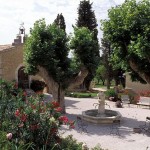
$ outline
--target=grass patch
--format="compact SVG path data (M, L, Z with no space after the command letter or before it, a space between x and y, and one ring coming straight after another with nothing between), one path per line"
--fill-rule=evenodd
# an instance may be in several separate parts
M65 96L79 98L87 98L96 97L98 92L99 91L93 90L89 91L81 92L66 92Z
M105 85L99 84L95 84L95 88L102 88L107 86Z

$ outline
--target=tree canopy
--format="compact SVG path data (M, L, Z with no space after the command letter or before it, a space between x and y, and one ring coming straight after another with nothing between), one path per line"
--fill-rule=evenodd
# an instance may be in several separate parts
M66 26L64 16L61 14L63 13L59 14L58 14L56 19L54 20L54 24L56 24L59 28L64 30L65 31L66 30Z
M41 66L46 69L49 75L52 76L55 81L61 83L69 76L70 76L69 65L69 60L68 56L69 48L67 44L68 40L64 31L57 26L55 25L49 25L47 26L44 19L35 22L33 29L31 29L30 35L27 39L25 46L25 53L24 58L26 67L26 71L30 74L34 74L38 72L40 70L36 67Z
M42 19L35 22L34 26L31 30L29 35L26 41L24 49L24 60L26 73L32 75L39 74L43 78L47 85L49 90L51 90L54 99L59 101L62 108L65 113L64 92L66 88L74 87L81 84L88 73L88 69L92 69L96 67L97 58L91 49L96 48L95 40L93 38L93 34L86 28L74 28L74 34L70 41L68 39L65 31L55 24L50 25L46 25L45 21L46 20ZM69 48L73 49L80 66L74 71L71 67L71 61L68 57Z
M123 4L112 8L108 11L108 20L103 20L102 23L102 29L104 33L104 37L110 41L113 50L111 59L114 66L119 68L120 66L124 71L124 69L130 72L131 76L133 77L132 79L148 83L150 84L150 1L148 0L142 0L138 2L135 1L137 0L126 0Z
M98 46L92 48L93 54L95 54L96 57L99 57L99 44L97 36L98 34L97 26L98 26L94 11L92 9L92 2L91 4L89 0L88 1L86 0L81 0L78 9L78 18L76 24L77 27L85 27L89 29L93 34L93 38L96 42L94 43ZM96 73L96 69L98 67L92 68L92 71L91 68L88 68L89 74L88 72L88 76L85 78L84 82L84 86L85 84L86 89L89 89L90 85L91 82L94 77L95 73ZM98 58L97 60L97 64L96 67L98 64ZM83 50L81 49L80 49L81 51Z
M91 4L89 0L87 1L88 0L83 0L82 2L81 0L79 5L78 12L78 18L76 24L77 27L87 27L90 31L94 32L94 37L96 37L95 41L96 39L97 41L97 36L98 32L96 32L97 30L97 26L98 26L94 11L92 9L92 2Z
M83 65L87 67L87 69L95 70L95 69L97 66L97 62L99 57L94 54L93 51L94 47L96 50L97 46L96 42L93 38L94 35L93 34L89 29L85 27L80 27L82 28L74 28L74 35L71 40L70 43L70 48L73 49L74 49L74 53L77 58L77 61L81 63Z
M104 65L100 65L97 69L96 72L96 76L95 77L97 80L99 85L99 81L101 80L104 86L105 82L106 78L107 80L107 71Z
M107 85L106 83L107 86L107 89L110 89L111 81L113 77L113 73L112 66L110 62L110 56L112 51L110 42L107 40L103 38L102 40L101 38L101 45L102 55L101 64L103 64L106 70L106 75L105 73L106 76L105 77L107 81Z

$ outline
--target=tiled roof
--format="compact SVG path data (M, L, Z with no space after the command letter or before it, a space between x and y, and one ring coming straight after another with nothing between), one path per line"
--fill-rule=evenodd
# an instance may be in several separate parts
M13 47L11 44L7 44L9 45L0 45L0 53L2 51L7 50Z

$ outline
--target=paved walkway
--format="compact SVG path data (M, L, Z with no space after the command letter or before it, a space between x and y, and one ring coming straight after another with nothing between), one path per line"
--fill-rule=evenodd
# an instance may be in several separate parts
M107 101L109 102L106 102L110 105L112 110L116 110L120 112L122 114L121 127L119 128L120 136L114 135L110 135L110 125L97 125L90 123L88 123L88 133L79 133L78 131L77 124L75 129L70 130L66 128L63 128L63 131L65 131L64 136L71 134L72 134L74 138L81 142L85 142L88 146L90 148L95 147L98 143L102 146L100 147L110 150L150 150L150 136L145 134L140 133L142 134L135 133L133 132L133 128L138 126L144 124L147 116L150 116L150 110L147 108L137 108L137 106L133 105L130 106L130 108L126 105L122 108L115 108L114 102ZM71 119L76 120L76 116L82 114L82 111L90 109L94 109L93 103L97 103L97 98L74 98L66 97L66 108L67 116ZM110 109L107 107L106 105L106 109Z

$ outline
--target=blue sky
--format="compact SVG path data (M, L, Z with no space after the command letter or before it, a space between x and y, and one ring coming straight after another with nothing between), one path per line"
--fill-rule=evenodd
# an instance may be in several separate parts
M79 5L80 1L81 0L0 0L0 45L5 44L11 44L16 36L19 32L19 28L21 23L24 22L24 26L26 30L26 34L29 34L29 29L34 26L33 25L35 21L39 19L44 18L46 19L47 24L51 24L54 20L56 17L58 13L62 13L65 19L66 25L66 29L67 33L71 33L73 32L72 25L75 24L76 20L78 16L77 13L77 9ZM99 23L101 19L106 19L107 17L107 10L113 6L120 4L124 2L124 0L90 0L90 2L93 2L93 9L95 13L99 27L97 28L100 28L100 23ZM102 36L102 33L99 29L99 40Z

